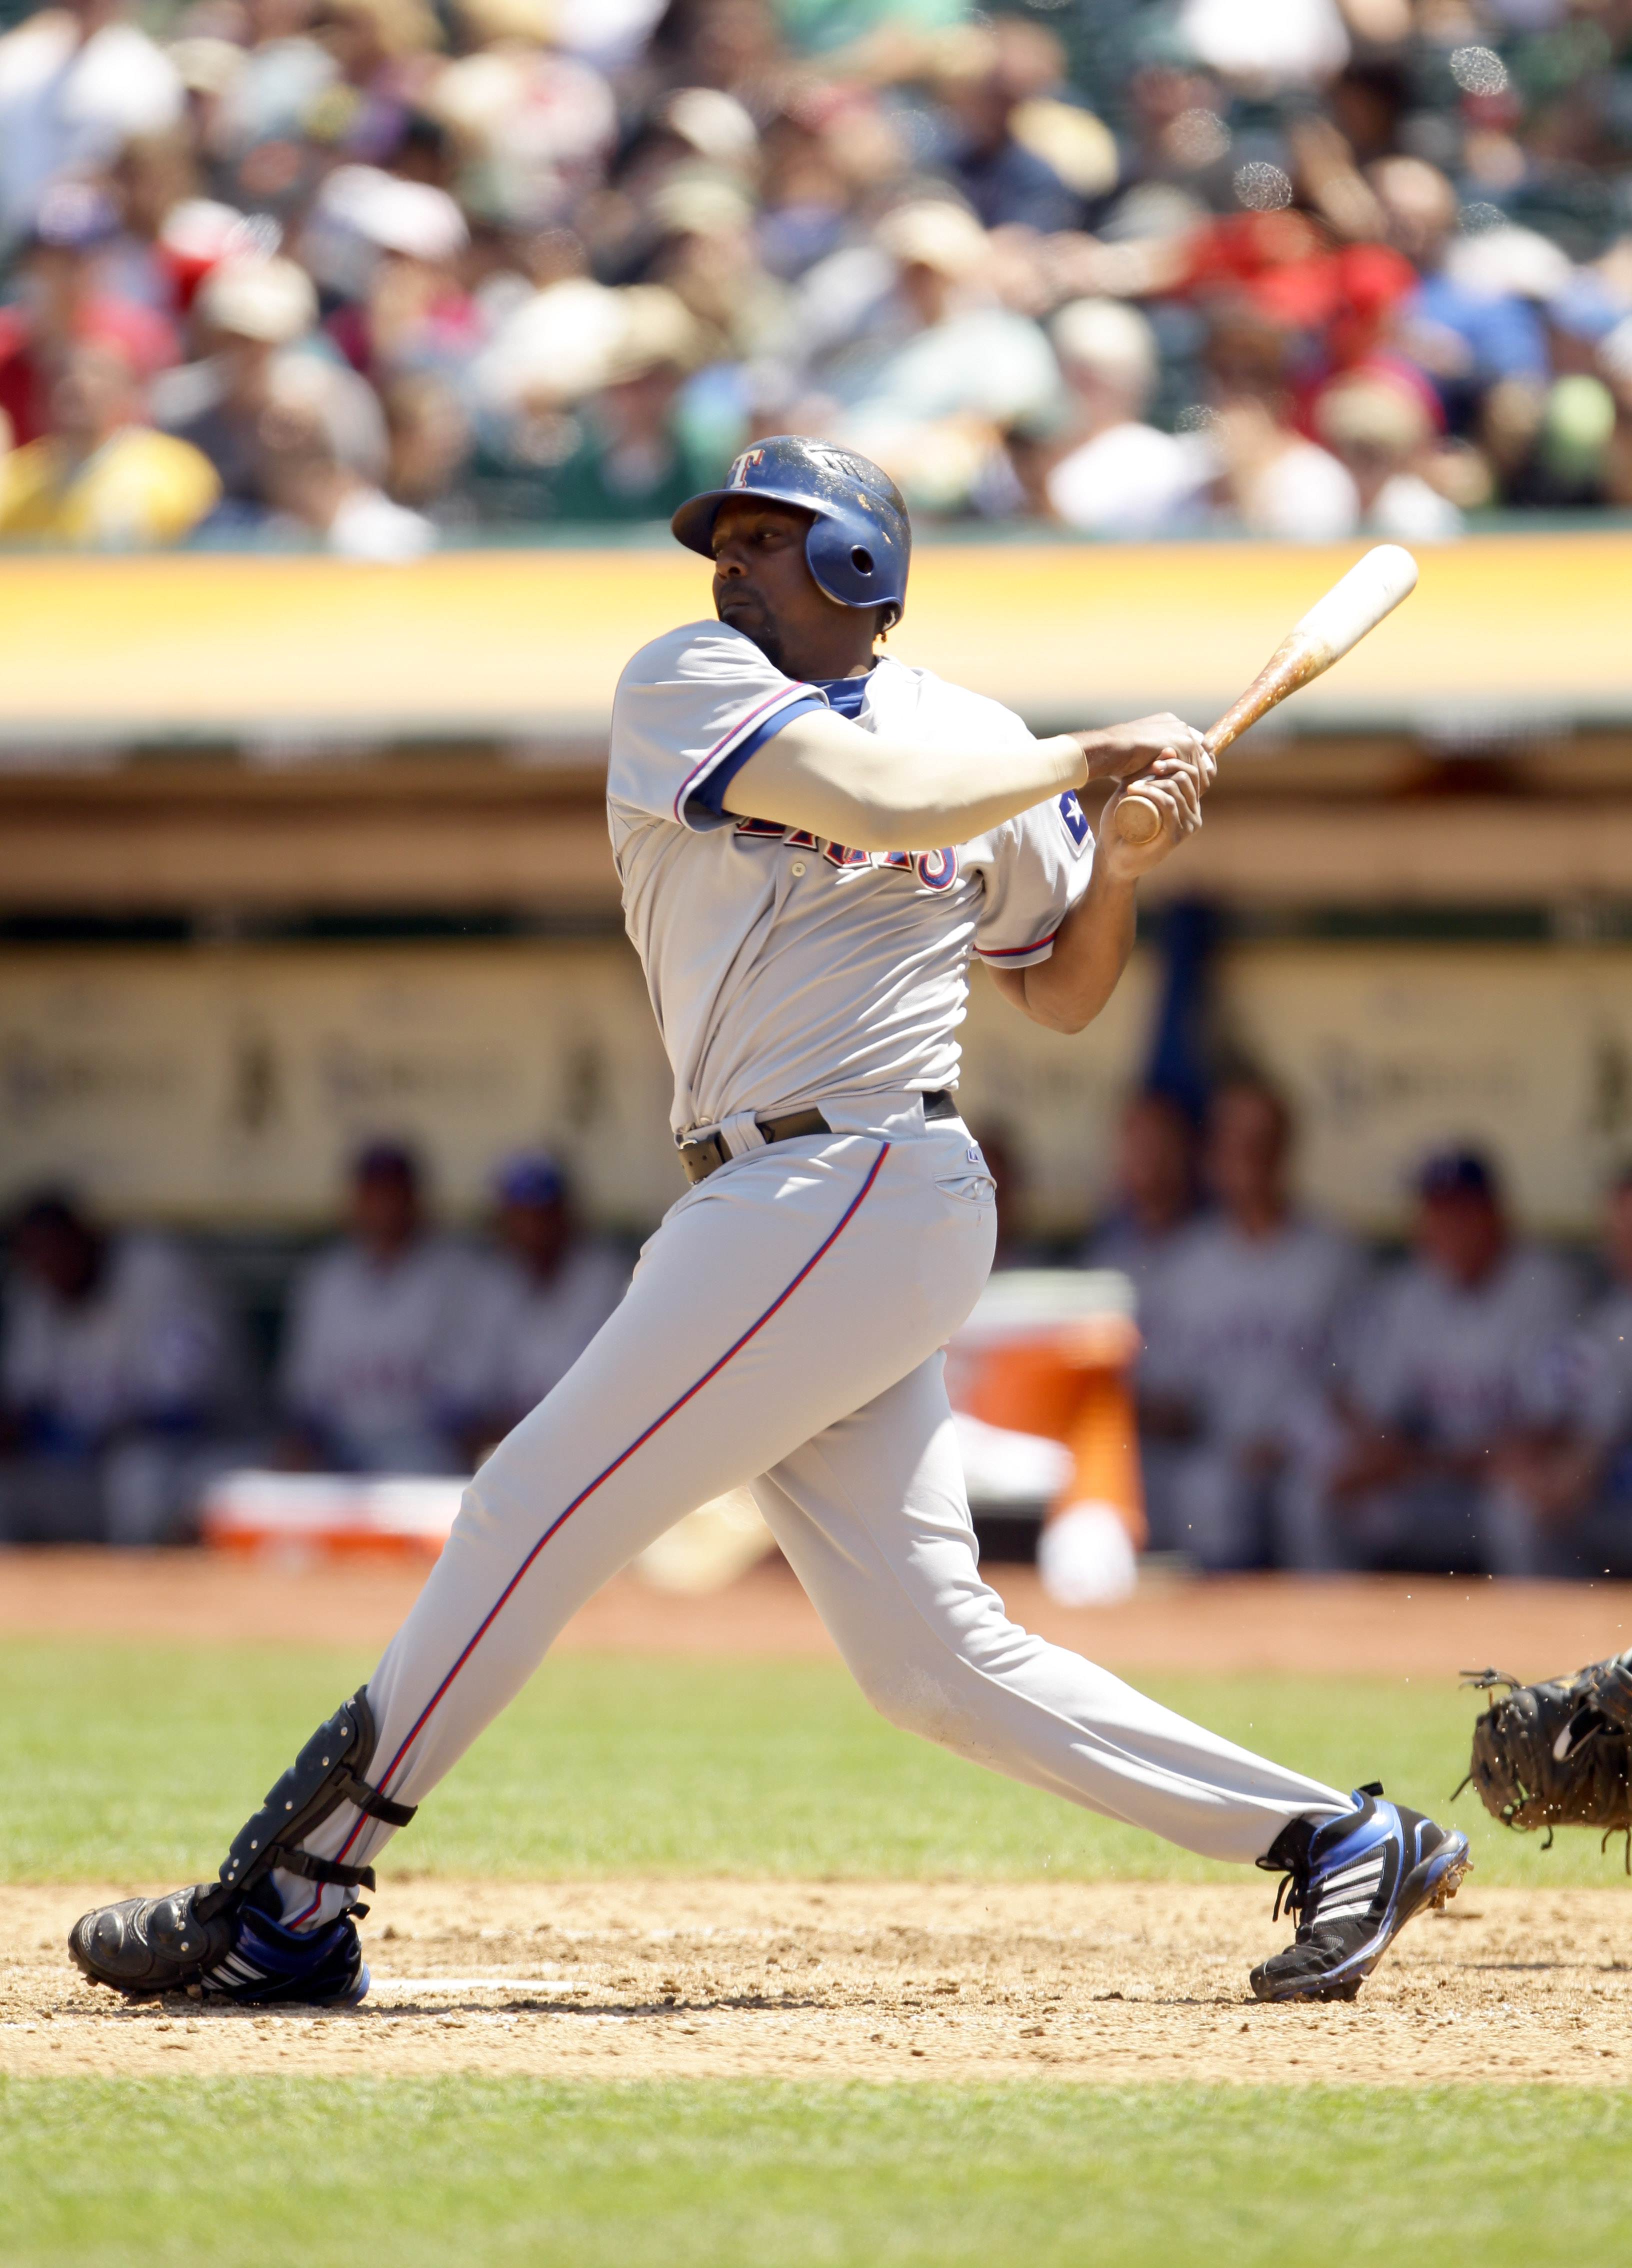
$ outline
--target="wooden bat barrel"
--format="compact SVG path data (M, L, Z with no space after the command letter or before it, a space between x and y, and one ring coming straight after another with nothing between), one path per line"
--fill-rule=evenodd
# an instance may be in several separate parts
M1269 661L1204 735L1208 749L1216 756L1269 710L1331 666L1382 621L1415 587L1419 571L1415 559L1401 546L1376 545L1317 601L1275 650ZM1135 789L1121 796L1114 817L1121 839L1137 848L1155 840L1165 824L1160 808Z

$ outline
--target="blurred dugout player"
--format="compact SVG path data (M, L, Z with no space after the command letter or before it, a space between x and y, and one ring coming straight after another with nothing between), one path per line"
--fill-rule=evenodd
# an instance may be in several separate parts
M1115 1269L1129 1277L1139 1297L1139 1313L1143 1328L1150 1302L1158 1300L1161 1276L1196 1211L1196 1132L1186 1110L1173 1097L1154 1089L1134 1094L1123 1106L1116 1136L1114 1201L1084 1243L1077 1262L1082 1267Z
M397 1144L376 1143L360 1153L352 1169L348 1237L311 1263L294 1289L282 1372L280 1397L293 1433L285 1445L286 1462L345 1470L430 1474L469 1470L468 1435L485 1403L481 1373L487 1264L457 1241L430 1232L424 1224L419 1171L413 1157Z
M1610 1286L1542 1367L1546 1425L1536 1434L1509 1445L1503 1454L1496 1510L1511 1569L1539 1576L1571 1577L1632 1574L1632 1166L1625 1167L1606 1197L1602 1240Z
M568 1372L623 1297L631 1269L617 1251L584 1234L573 1217L565 1180L555 1160L540 1153L507 1160L497 1177L499 1258L488 1272L483 1297L483 1350L481 1382L489 1439L500 1437L538 1405Z
M1151 1543L1184 1551L1211 1571L1297 1561L1304 1555L1309 1498L1331 1431L1330 1396L1337 1347L1364 1279L1358 1249L1337 1230L1294 1210L1287 1189L1291 1128L1285 1103L1266 1086L1245 1078L1224 1084L1213 1097L1205 1131L1202 1168L1217 1208L1179 1233L1161 1268L1158 1298L1147 1304L1139 1392Z
M241 1350L222 1306L202 1271L172 1242L151 1233L104 1234L64 1196L52 1194L29 1203L13 1226L0 1359L0 1540L145 1544L166 1540L185 1526L195 1496L213 1470L242 1452L246 1393Z
M1123 1104L1115 1137L1114 1190L1112 1204L1083 1244L1077 1260L1082 1267L1114 1269L1127 1276L1136 1290L1135 1317L1145 1352L1139 1371L1147 1400L1159 1395L1160 1364L1173 1340L1164 1303L1173 1260L1184 1247L1184 1232L1196 1219L1198 1198L1197 1129L1187 1110L1170 1094L1150 1088L1133 1094ZM1145 1542L1151 1542L1147 1510L1156 1506L1159 1549L1176 1548L1165 1523L1173 1492L1175 1464L1187 1454L1182 1441L1144 1431L1138 1443L1143 1500L1147 1508Z
M1503 1471L1547 1416L1547 1351L1570 1329L1577 1306L1570 1274L1555 1256L1513 1239L1491 1169L1482 1156L1452 1151L1430 1160L1420 1180L1412 1256L1382 1285L1356 1351L1349 1386L1355 1424L1349 1447L1336 1465L1322 1521L1310 1536L1310 1565L1471 1568L1503 1574L1535 1572L1536 1524L1512 1491L1499 1485Z

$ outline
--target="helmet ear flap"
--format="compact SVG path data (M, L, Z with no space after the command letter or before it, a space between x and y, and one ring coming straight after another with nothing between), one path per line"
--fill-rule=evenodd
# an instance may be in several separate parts
M900 590L904 570L896 555L900 548L886 526L868 527L818 514L812 521L805 540L805 557L815 581L828 597L847 607L891 606L897 620L901 612Z
M856 538L856 532L835 520L819 514L813 517L806 535L805 556L814 579L829 598L848 607L865 606L882 583L873 549Z

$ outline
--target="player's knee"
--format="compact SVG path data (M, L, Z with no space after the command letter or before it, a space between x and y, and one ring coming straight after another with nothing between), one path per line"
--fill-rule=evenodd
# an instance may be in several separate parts
M949 1653L935 1662L915 1657L881 1660L856 1672L858 1684L873 1707L894 1726L943 1746L963 1749L973 1729L972 1712L957 1659Z

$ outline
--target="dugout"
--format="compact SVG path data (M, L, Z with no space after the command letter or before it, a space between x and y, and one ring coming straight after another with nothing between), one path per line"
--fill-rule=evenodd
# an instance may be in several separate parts
M606 713L618 667L642 639L707 607L703 574L658 531L621 544L456 551L393 569L294 556L0 560L0 1202L44 1179L77 1181L114 1218L156 1218L279 1249L329 1218L341 1159L358 1138L389 1128L423 1146L446 1210L474 1211L495 1154L541 1136L567 1156L594 1217L636 1232L681 1186L665 1139L665 1072L619 917L601 806ZM1301 1109L1305 1189L1358 1227L1386 1234L1400 1219L1403 1172L1431 1141L1471 1136L1495 1150L1532 1226L1583 1235L1604 1170L1632 1138L1632 531L1488 532L1422 552L1420 591L1368 644L1231 753L1199 838L1152 886L1139 960L1101 1024L1073 1044L1026 1026L978 983L967 1031L967 1108L1019 1151L1035 1234L1068 1237L1097 1196L1111 1106L1144 1064L1158 996L1164 909L1179 891L1213 908L1215 1012L1224 1041L1281 1077ZM1298 615L1364 548L1212 543L1109 547L1030 534L924 543L895 650L1009 702L1040 729L1173 705L1203 722L1222 709Z

